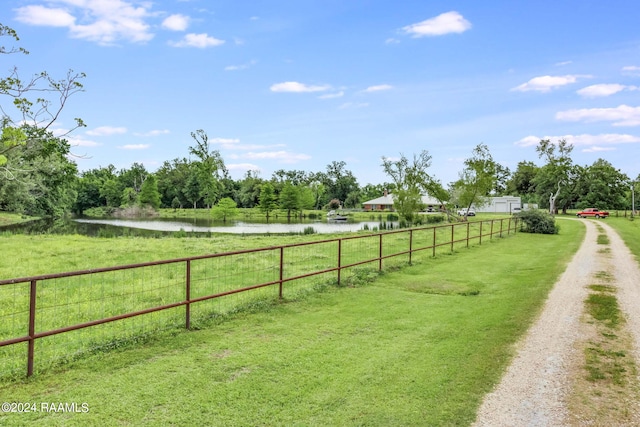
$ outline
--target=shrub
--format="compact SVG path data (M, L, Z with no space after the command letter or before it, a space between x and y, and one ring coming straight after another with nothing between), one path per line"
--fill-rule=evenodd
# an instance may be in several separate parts
M316 232L316 230L311 226L307 226L309 227L305 227L302 234L305 235L315 234Z
M535 210L527 210L521 212L516 215L522 222L521 225L521 231L525 232L543 234L557 234L560 228L555 224L555 219L548 213Z

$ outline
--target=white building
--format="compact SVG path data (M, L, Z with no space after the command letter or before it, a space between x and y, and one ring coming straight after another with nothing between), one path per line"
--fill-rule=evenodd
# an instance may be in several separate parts
M488 203L480 207L475 207L475 212L494 213L513 213L518 211L522 208L521 197L517 196L502 196L500 197L491 197L488 199Z

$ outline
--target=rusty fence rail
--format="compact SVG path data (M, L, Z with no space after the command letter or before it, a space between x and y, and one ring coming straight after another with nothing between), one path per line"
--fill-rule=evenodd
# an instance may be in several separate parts
M457 247L482 244L483 240L515 233L518 226L518 218L505 218L399 230L231 252L46 275L0 280L0 378L15 377L26 368L26 376L34 373L37 352L39 372L49 366L97 350L117 346L163 329L192 328L194 324L218 315L230 313L265 300L284 297L285 291L292 296L330 282L339 283L362 268L382 269L395 264L413 263L419 256L434 256L440 251L453 251Z

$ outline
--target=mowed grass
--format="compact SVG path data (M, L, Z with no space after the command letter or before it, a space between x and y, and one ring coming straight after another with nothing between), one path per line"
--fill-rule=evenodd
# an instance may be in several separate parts
M95 354L60 369L0 387L0 401L88 403L89 413L43 413L0 414L1 425L457 425L469 425L484 395L497 383L514 353L513 345L537 315L551 287L583 239L584 229L580 222L563 221L560 235L550 236L520 234L466 249L461 248L451 255L441 254L400 270L383 274L368 285L354 279L354 287L323 286L323 291L244 312L197 330L159 338L144 345Z
M253 253L238 253L222 257L194 260L190 266L190 296L196 298L226 292L267 282L275 283L279 277L286 279L337 267L359 264L359 268L344 269L340 274L343 281L362 274L363 262L374 260L382 253L384 269L407 265L409 244L415 249L426 249L415 253L412 260L427 259L432 255L467 246L466 236L472 237L470 244L480 244L480 229L486 242L491 231L504 233L510 222L506 220L492 223L487 221L413 230L411 234L406 230L383 234L341 235L340 250L337 239L310 243L302 236L287 236L276 238L229 236L209 238L89 238L78 236L4 236L20 252L8 270L14 277L170 258L250 248L263 247L269 243L307 243L301 245L289 246L282 251L273 247ZM183 301L186 291L186 262L182 262L64 278L37 281L35 332L44 332L172 303ZM129 341L138 342L159 331L184 327L185 321L184 307L164 311L41 339L37 342L34 369L38 373L89 353L120 346ZM14 339L28 334L29 281L0 287L0 340ZM198 326L204 318L219 317L274 298L278 292L277 285L244 292L231 294L194 305L191 312L191 323ZM24 369L24 351L18 346L0 347L0 380L22 376ZM284 295L290 298L336 281L338 275L334 272L288 281L283 286ZM374 271L379 265L378 260L363 265ZM432 249L434 240L438 246Z
M616 218L612 217L606 219L607 223L613 227L618 233L632 253L635 255L637 261L640 262L640 216L636 216L633 221L628 218L620 217Z

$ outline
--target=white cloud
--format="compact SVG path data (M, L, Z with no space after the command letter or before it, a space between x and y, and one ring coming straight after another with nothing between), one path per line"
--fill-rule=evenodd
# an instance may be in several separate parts
M143 133L134 133L135 136L146 137L150 137L162 135L167 134L171 133L169 132L171 131L165 129L163 130L153 130Z
M611 121L614 126L640 126L640 107L633 107L625 105L621 105L614 108L603 108L577 109L569 110L556 113L555 119L567 121L583 121L587 122L604 121Z
M29 5L16 9L16 20L29 25L42 26L65 27L70 27L74 25L75 21L75 17L67 12L66 10L57 8L49 8L38 5Z
M595 146L581 150L582 152L589 153L593 153L611 151L615 151L615 148L611 147L602 147Z
M118 146L117 148L123 149L126 150L142 150L150 148L152 146L149 144L127 144L129 145Z
M190 33L186 34L182 40L175 42L169 42L169 45L176 47L189 47L204 48L218 46L223 44L226 42L223 40L217 39L205 33L199 34Z
M217 137L211 139L211 142L215 143L232 144L239 143L240 141L240 139L236 138L225 138Z
M340 109L345 109L360 108L364 108L369 106L371 104L367 103L358 103L348 102L343 104L338 107Z
M328 90L332 88L328 85L309 85L297 82L292 81L286 82L274 84L269 89L274 92L291 92L295 93L316 92L320 92Z
M381 84L383 85L379 85L371 86L365 89L364 92L375 92L388 90L393 89L393 86L386 84Z
M122 0L58 0L55 2L64 4L66 8L50 8L34 5L21 7L16 9L16 20L32 25L68 27L71 37L92 41L102 45L110 45L120 40L135 42L145 42L151 40L154 36L150 31L150 25L144 21L152 15L148 9L152 7L150 2L144 2L135 4Z
M403 27L401 30L413 37L438 36L453 33L461 33L471 28L471 23L456 11L451 11L421 22Z
M400 40L393 38L389 38L385 40L385 44L387 45L398 44L400 43Z
M540 140L549 140L553 143L563 139L575 146L584 146L591 147L582 151L590 149L604 151L605 149L599 146L606 145L610 146L622 144L640 143L640 137L628 134L601 134L597 135L585 134L579 135L546 136L540 137L532 135L525 137L520 140L515 142L514 145L524 147L537 146ZM614 150L614 147L607 147L606 151Z
M91 140L85 139L79 136L77 137L75 136L71 137L67 136L66 138L69 143L72 147L96 147L102 145L102 144Z
M514 145L525 147L533 146L537 145L540 140L543 139L548 139L546 138L540 138L536 136L527 136L514 143Z
M184 31L188 28L189 22L189 17L184 15L178 14L173 14L163 20L162 25L163 28L173 31Z
M293 163L304 160L307 160L311 158L311 156L305 154L293 153L284 150L282 151L273 151L253 152L249 152L241 155L231 156L229 157L236 158L240 158L256 160L275 160L279 161L283 163Z
M235 65L227 66L223 69L226 71L233 71L247 69L251 67L257 63L257 60L253 60L248 63L240 65Z
M554 65L556 66L563 66L571 64L574 61L562 61L564 62L559 62Z
M624 66L622 69L622 73L625 74L636 76L640 76L640 66Z
M589 78L589 75L576 75L554 76L547 75L532 78L531 80L516 87L511 89L513 91L533 91L548 92L553 89L577 82L578 78Z
M604 97L609 96L624 90L627 86L619 84L598 84L594 85L591 85L577 91L578 94L584 97L590 98L599 97Z
M127 128L125 127L102 126L86 132L87 135L96 136L107 136L117 134L123 134L127 132Z
M261 169L259 166L249 163L236 163L234 164L230 164L226 165L226 168L231 171L235 170L244 171L252 170L257 171L261 171Z
M343 96L344 96L344 91L339 91L341 92L326 94L322 95L317 98L321 99L326 99L339 98Z

